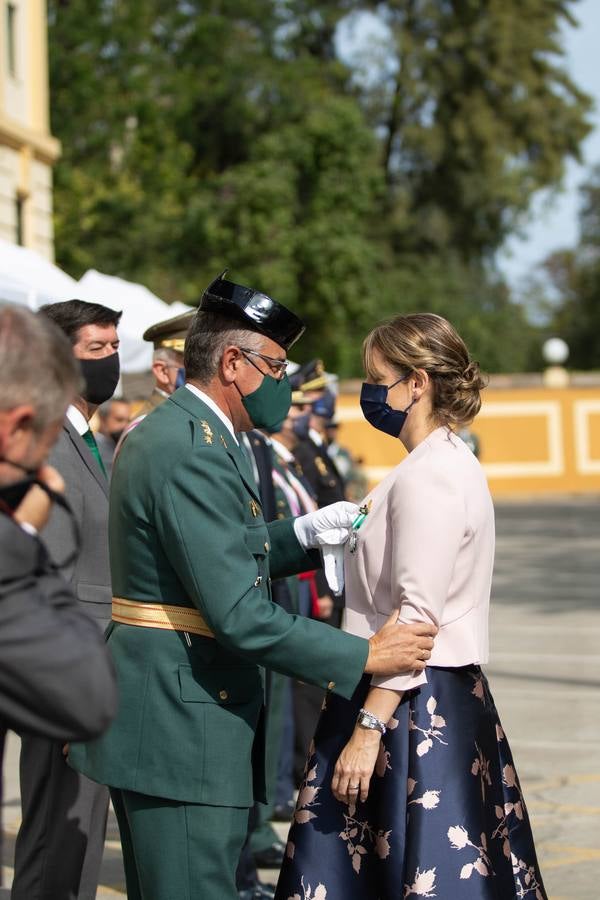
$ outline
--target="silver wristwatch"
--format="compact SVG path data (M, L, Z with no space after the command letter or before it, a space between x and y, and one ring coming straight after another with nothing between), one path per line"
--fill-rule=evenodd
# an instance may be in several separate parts
M377 730L383 735L385 735L387 729L385 723L368 711L361 707L356 721L359 726L371 730Z

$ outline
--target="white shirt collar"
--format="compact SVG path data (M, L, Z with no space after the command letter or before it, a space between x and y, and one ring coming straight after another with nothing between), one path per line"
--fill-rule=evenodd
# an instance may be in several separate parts
M223 423L227 428L236 442L238 444L233 425L231 421L218 406L212 398L192 384L186 382L185 387L200 400L206 404Z
M66 415L67 418L71 424L81 437L83 435L89 430L89 424L82 412L74 406L70 405L67 410Z
M312 440L318 447L322 447L324 442L322 437L320 433L316 429L310 428L309 431L309 436Z
M281 457L284 461L289 463L294 461L294 457L292 453L288 448L275 438L271 437L271 443L274 450L277 456Z

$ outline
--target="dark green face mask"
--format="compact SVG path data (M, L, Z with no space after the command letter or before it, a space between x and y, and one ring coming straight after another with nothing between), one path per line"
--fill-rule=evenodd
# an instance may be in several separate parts
M246 396L242 395L242 402L255 428L263 428L273 433L278 432L287 416L291 405L292 390L287 375L279 380L267 374L264 374L263 381L256 390Z

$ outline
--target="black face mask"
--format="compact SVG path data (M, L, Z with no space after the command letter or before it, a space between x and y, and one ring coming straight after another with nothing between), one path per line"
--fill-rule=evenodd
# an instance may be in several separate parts
M125 429L118 429L120 430L112 431L109 433L110 437L114 442L116 444L118 443Z
M0 501L6 505L12 512L18 507L32 486L37 483L37 469L33 472L21 466L17 467L28 473L26 477L7 485L0 486ZM1 460L5 463L9 460ZM10 464L17 466L15 463Z
M79 359L81 369L85 382L84 399L94 405L100 405L112 397L117 386L120 373L119 353L115 352L109 356L95 359Z
M310 425L310 413L306 413L295 418L292 422L292 429L295 435L301 440L305 440L309 437Z
M14 461L0 457L0 462L7 463L19 469L25 473L25 477L11 484L0 486L0 502L14 512L24 499L31 488L35 485L39 486L48 496L52 503L62 508L70 520L73 536L74 550L63 560L54 564L58 568L64 568L72 564L79 555L81 547L81 538L79 526L69 503L62 494L56 492L38 478L38 468L32 469Z

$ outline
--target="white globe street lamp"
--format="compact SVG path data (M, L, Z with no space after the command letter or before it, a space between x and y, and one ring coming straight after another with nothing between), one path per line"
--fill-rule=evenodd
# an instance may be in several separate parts
M569 375L564 365L569 355L569 348L566 342L562 338L554 337L549 339L543 344L542 353L545 361L548 365L543 374L544 385L553 388L563 388L568 386L569 382Z
M562 338L554 337L546 340L542 348L542 353L545 361L551 365L563 365L566 361L569 355L569 348L566 342Z

